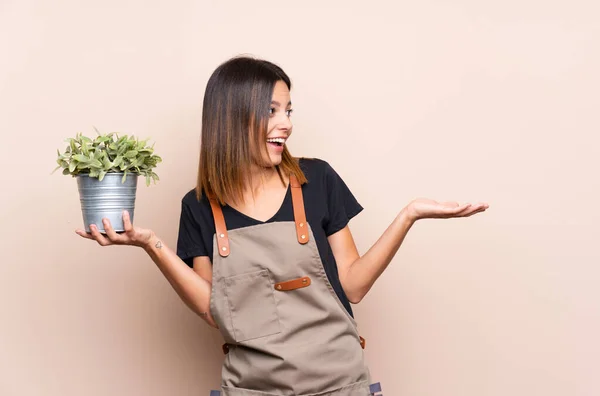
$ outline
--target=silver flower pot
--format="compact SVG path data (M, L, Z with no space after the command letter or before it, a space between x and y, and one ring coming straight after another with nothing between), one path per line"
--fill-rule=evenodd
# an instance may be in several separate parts
M122 215L124 210L128 210L132 224L133 221L138 175L134 174L128 173L125 182L121 183L123 173L107 173L101 181L97 178L83 174L76 176L80 198L84 225L86 232L90 232L89 224L95 224L101 233L105 233L104 227L102 221L103 218L108 218L114 230L118 232L124 231Z

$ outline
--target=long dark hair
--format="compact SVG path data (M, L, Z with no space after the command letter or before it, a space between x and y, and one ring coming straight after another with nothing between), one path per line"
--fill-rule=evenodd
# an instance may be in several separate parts
M245 56L239 56L226 61L215 70L208 81L203 101L202 127L200 155L196 193L199 200L203 191L213 193L222 205L226 202L238 203L243 200L243 188L251 179L251 165L262 158L262 153L266 151L266 138L270 108L274 87L277 81L282 81L291 89L291 80L280 67L270 62ZM285 185L283 174L294 173L302 185L307 180L298 164L298 160L291 155L286 146L282 155L282 162L275 167L283 184Z

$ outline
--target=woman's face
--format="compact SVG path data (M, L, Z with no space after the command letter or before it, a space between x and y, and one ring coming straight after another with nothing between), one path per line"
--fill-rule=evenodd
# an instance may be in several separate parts
M292 132L292 124L290 118L292 112L291 105L290 92L284 81L278 81L275 85L270 106L269 117L267 132L267 140L266 142L268 157L263 159L273 166L280 164L282 160L282 153L286 142Z

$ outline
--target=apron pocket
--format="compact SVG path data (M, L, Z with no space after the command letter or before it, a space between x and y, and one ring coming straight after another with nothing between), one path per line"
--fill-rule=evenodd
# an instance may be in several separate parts
M281 332L273 288L267 269L253 272L237 275L225 278L225 292L231 316L233 335L237 342L263 337Z

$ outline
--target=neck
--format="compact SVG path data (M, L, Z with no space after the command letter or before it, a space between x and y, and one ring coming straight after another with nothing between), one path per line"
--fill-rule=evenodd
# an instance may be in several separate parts
M253 165L251 172L251 179L247 188L254 193L258 192L271 183L276 179L278 180L279 178L276 168L270 168L261 167L257 165Z

